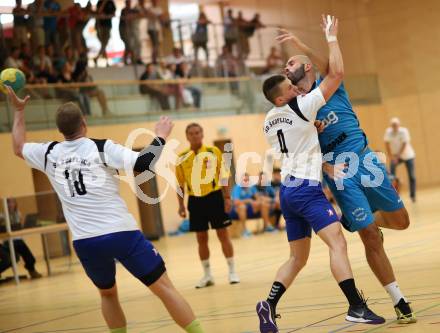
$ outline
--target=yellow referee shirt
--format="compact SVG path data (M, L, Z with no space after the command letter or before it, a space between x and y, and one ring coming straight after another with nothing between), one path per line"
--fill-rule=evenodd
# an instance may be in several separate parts
M205 196L213 192L221 189L219 178L227 178L228 174L222 167L222 153L216 146L208 146L202 145L196 154L190 149L188 149L179 154L179 158L176 169L176 174L179 185L183 188L186 184L189 195L198 197Z

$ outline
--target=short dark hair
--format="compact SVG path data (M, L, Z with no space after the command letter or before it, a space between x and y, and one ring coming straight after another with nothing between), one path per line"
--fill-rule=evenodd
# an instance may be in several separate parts
M62 104L58 109L56 113L56 122L58 129L66 138L71 137L76 134L77 134L80 129L83 119L83 115L80 108L72 102L67 102L69 103Z
M191 128L196 127L200 128L201 131L203 131L203 129L201 125L197 123L193 122L193 123L188 124L186 128L185 133L189 133L188 132Z
M277 97L279 97L280 93L279 84L285 80L287 78L283 75L278 74L270 77L264 81L262 89L265 96L267 100L268 100L272 103L275 104L274 102Z
M282 170L278 167L274 167L276 168L273 168L273 173L280 173L281 171Z

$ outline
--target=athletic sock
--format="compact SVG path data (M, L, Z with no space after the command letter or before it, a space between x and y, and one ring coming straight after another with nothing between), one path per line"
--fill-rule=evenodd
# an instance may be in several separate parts
M194 321L189 324L189 325L185 327L185 331L188 333L204 333L204 332L199 321L196 318Z
M360 305L364 302L363 301L358 292L356 288L354 279L352 278L340 282L339 285L341 289L346 297L348 301L351 306L356 306Z
M228 257L230 258L226 258L229 270L229 273L235 273L235 271L234 258L232 257Z
M404 299L405 302L408 302L407 301L400 289L396 281L393 282L385 286L384 287L387 292L390 296L392 300L394 306L398 304L400 300L400 299Z
M267 300L274 310L276 309L277 304L282 296L286 290L285 286L281 283L277 281L275 281L272 286L271 290L267 299Z
M211 272L210 267L209 259L206 259L201 261L204 272L205 277L207 276L211 276Z
M118 328L110 329L110 333L127 333L127 327L120 327L122 328Z

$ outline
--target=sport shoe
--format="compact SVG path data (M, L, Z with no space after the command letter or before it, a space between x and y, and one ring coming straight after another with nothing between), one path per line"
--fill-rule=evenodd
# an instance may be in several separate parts
M240 279L238 275L235 273L229 273L229 283L232 284L236 284L240 283Z
M31 279L37 279L42 278L42 273L41 275L38 271L34 270L33 271L29 271L29 276L30 274Z
M274 313L274 312L270 304L266 301L261 301L257 303L256 307L256 311L259 318L260 324L260 333L277 333L279 332L277 327L275 318L277 317Z
M195 287L197 289L208 287L214 285L214 280L212 276L204 276Z
M373 311L368 308L367 304L367 300L364 299L363 294L360 295L362 299L362 304L354 306L350 305L346 318L346 321L360 323L371 324L376 325L385 323L385 319L383 317L376 315Z
M244 232L243 230L242 237L245 238L249 238L253 235L252 234L249 230L245 230Z
M264 232L275 232L279 230L275 229L272 225L268 225L264 228Z
M417 319L415 315L408 302L407 302L402 298L401 298L395 307L394 306L397 316L397 322L400 324L408 324L417 322Z

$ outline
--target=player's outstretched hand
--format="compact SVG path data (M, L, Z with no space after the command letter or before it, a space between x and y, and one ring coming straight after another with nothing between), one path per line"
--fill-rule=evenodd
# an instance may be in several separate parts
M166 139L170 134L174 125L170 118L166 116L162 116L155 126L155 134L159 137Z
M281 28L279 28L278 31L278 36L275 38L277 42L282 43L289 41L290 41L294 44L297 45L301 42L300 39L291 32L285 29Z
M25 107L27 103L30 98L30 96L28 95L23 99L22 99L17 96L12 88L6 85L5 84L11 105L12 104L16 111L24 111Z
M322 20L321 27L325 34L328 42L337 40L338 28L338 20L335 16L326 15L322 14Z

